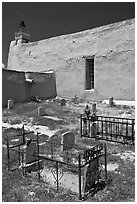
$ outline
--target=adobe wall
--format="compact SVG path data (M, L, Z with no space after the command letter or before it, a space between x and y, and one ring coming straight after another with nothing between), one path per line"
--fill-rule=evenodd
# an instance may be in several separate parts
M25 76L24 72L19 72L11 70L4 70L3 68L2 73L2 106L6 106L8 102L9 98L10 99L14 100L14 102L22 102L26 100L25 87Z
M34 96L37 96L42 99L48 99L55 98L57 94L56 91L56 82L55 73L44 73L30 72L26 72L26 73L28 77L29 78L34 80L34 84L30 86L30 98Z
M13 70L16 66L16 70L23 71L45 71L49 69L55 70L56 76L57 95L67 97L72 97L76 94L78 97L90 100L102 100L112 96L116 99L127 100L135 100L135 19L132 19L120 22L76 33L56 37L40 41L18 45L13 41L10 46L8 62L8 68ZM89 55L95 55L95 89L90 91L85 91L85 60L83 57Z
M28 83L26 80L26 74L25 72L21 72L10 70L4 70L3 68L2 73L2 106L6 106L8 102L9 99L11 99L15 102L21 102L30 101L32 96L37 96L42 99L50 99L55 98L57 94L56 91L56 82L55 73L39 73L29 72L27 73L27 77L35 81L33 82L35 83Z

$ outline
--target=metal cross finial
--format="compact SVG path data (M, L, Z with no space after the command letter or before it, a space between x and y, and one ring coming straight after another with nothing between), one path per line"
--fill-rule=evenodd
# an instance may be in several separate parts
M23 15L21 13L21 21L19 26L22 32L24 30L22 29L26 27L24 22L23 19Z
M23 14L21 14L21 21L23 21Z

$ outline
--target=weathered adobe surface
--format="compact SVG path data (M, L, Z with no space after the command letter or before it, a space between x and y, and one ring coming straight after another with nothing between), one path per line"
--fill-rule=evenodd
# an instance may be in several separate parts
M135 34L135 19L128 20L100 27L90 30L88 30L72 34L65 35L26 44L16 45L15 41L12 41L10 47L8 64L8 68L23 71L46 71L50 69L56 70L58 95L72 96L74 93L81 97L92 97L88 92L84 92L85 76L85 62L82 56L89 55L95 55L95 92L92 93L93 99L103 99L109 96L113 96L117 99L130 100L135 100L135 81L134 77L135 71Z
M3 69L2 72L2 105L5 106L7 105L9 99L11 99L15 102L21 102L28 101L32 98L31 97L37 96L43 99L51 99L56 97L56 81L54 71L53 73L49 72L43 73L34 72L30 72L24 73L25 72L20 72L13 70ZM34 83L27 83L29 82L25 80L28 79L34 80Z

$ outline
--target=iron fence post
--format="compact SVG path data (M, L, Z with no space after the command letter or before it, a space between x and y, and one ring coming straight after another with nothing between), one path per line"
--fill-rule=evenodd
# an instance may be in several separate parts
M107 154L106 141L104 144L104 152L105 166L105 179L107 183Z
M79 154L78 161L78 167L79 181L79 200L81 200L81 158Z
M128 121L126 124L126 143L128 140ZM124 142L125 144L125 139Z
M18 156L19 162L19 167L21 163L20 160L20 146L18 146L19 155L18 153L19 158Z
M37 156L38 168L38 172L37 170L38 174L38 178L40 181L40 171L39 173L40 168L39 157L39 135L37 131Z
M117 124L117 120L115 124L116 124L116 141L118 141L118 136L117 129L118 131Z
M82 139L82 114L80 114L80 133Z
M24 126L23 124L22 130L23 140L23 144L25 144L25 134L24 130Z
M89 117L87 121L88 121L88 137L90 137L90 126L91 122Z
M9 140L7 136L7 153L8 165L8 171L10 171L10 159L9 146Z
M96 115L97 120L96 118L96 134L95 139L97 139L98 132L99 124L98 117Z
M134 144L134 120L132 120L132 144Z
M56 170L57 178L56 176L57 180L57 191L59 187L58 174L58 160L56 163Z
M102 132L101 130L102 134L102 139L103 137L103 121L101 121L101 126Z
M111 128L111 142L112 140L113 131L112 124L112 119L110 123L111 127L110 130Z
M67 151L67 165L69 161L68 154L68 149Z
M51 154L53 160L53 147L51 142Z
M22 172L24 177L24 162L23 164L24 160L24 152L22 152Z

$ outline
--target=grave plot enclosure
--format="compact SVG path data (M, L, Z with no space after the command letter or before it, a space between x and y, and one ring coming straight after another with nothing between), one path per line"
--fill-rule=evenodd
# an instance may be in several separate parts
M36 171L38 175L38 178L50 183L52 185L58 190L61 187L68 188L70 189L79 195L79 199L82 199L86 194L91 193L98 189L100 182L106 183L107 179L107 171L106 148L106 144L101 144L86 148L80 148L74 144L75 145L69 146L65 145L60 143L55 143L48 141L42 136L37 133L37 136L29 132L25 132L23 127L22 133L18 136L22 138L15 144L11 144L9 139L7 136L7 147L8 169L11 171L18 169L18 168L22 170L24 176L29 173ZM16 156L12 155L14 151ZM27 133L27 138L25 137Z
M87 118L82 115L81 116L80 123L80 127L81 137L87 137L109 141L122 143L125 144L134 144L135 140L135 119L123 118L116 117L100 116L95 116L91 115L89 116L91 117Z

